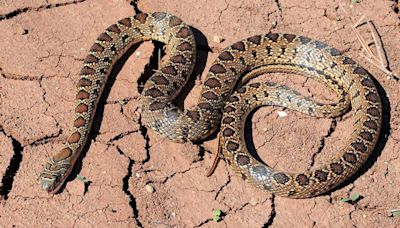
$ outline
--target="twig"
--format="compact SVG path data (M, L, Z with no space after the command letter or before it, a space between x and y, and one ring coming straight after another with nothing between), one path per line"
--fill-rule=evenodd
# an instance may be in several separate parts
M352 24L351 28L358 40L361 45L363 51L359 53L362 56L381 71L388 75L387 77L388 79L393 78L397 78L397 74L393 72L389 69L389 64L386 58L385 52L380 37L376 28L373 24L371 20L367 19L365 15L361 15L361 17L355 22L345 8L340 2L339 5L342 9L346 15L346 16L351 23ZM359 26L365 23L367 24L373 39L372 43L375 47L375 54L371 49L369 45L357 30Z
M365 23L365 15L362 15L360 19L355 23L352 23L355 25L353 27L355 28Z
M377 62L373 60L367 56L362 53L359 54L364 57L366 59L372 64L379 69L385 73L385 74L392 75L392 74L395 76L397 74L393 74L393 72L390 71L386 68L381 65L376 63Z
M374 55L372 51L368 45L367 44L367 43L358 31L353 27L352 28L352 29L360 43L363 49L367 54L370 58L372 58L376 61L378 61Z
M381 40L374 25L373 25L371 21L367 21L367 23L369 27L372 34L373 39L376 46L376 47L380 61L381 64L386 68L388 67L388 63L384 55L384 52Z

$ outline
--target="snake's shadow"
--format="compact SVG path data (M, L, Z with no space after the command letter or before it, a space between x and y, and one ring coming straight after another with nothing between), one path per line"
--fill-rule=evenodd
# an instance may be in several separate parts
M329 191L322 195L330 195L332 192L344 187L352 183L361 176L365 174L373 165L377 160L386 144L388 137L390 133L390 102L385 91L381 85L376 79L371 76L371 77L375 84L382 102L382 123L379 137L376 145L374 149L369 157L365 163L355 174L345 181L336 187ZM259 156L256 151L253 140L253 133L251 121L250 121L257 109L255 109L249 114L245 124L244 133L246 146L250 154L257 160L265 164Z
M140 43L132 46L127 51L114 65L112 69L104 90L100 98L100 101L97 107L93 124L90 131L90 135L88 141L85 145L71 173L65 182L73 181L80 172L82 168L82 161L86 156L87 152L91 145L92 140L96 141L103 118L106 101L115 82L117 76L128 59L135 51L139 47ZM212 50L208 47L208 43L206 37L200 31L195 28L191 27L194 35L197 46L196 59L196 64L192 74L189 78L187 83L175 100L174 103L179 107L183 109L184 107L184 100L195 85L195 81L193 76L199 77L204 70L206 64L208 53ZM165 55L163 48L164 44L156 41L152 41L155 47L149 62L145 67L142 74L137 81L139 94L141 93L143 88L141 87L152 75L155 69L158 69L159 58L159 54L161 51L161 58ZM85 194L88 189L90 182L85 183ZM64 184L58 192L62 192L65 188L66 184Z

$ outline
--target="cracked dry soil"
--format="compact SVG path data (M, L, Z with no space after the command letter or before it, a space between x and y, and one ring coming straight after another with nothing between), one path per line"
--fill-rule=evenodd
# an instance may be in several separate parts
M388 217L386 210L400 208L399 184L400 177L399 80L389 78L359 55L361 48L339 8L339 1L310 0L220 1L139 0L135 2L99 0L44 0L22 1L0 0L0 133L0 227L267 227L400 227L400 217ZM73 113L75 86L83 59L95 39L107 26L124 17L132 15L136 12L167 11L180 17L194 28L198 46L198 60L195 72L185 92L186 99L182 103L186 108L194 105L198 97L201 84L210 65L224 47L246 37L271 31L300 34L323 41L352 57L369 71L379 84L384 108L384 122L380 140L372 158L356 176L334 191L312 199L294 200L272 196L247 184L233 174L227 165L221 162L213 176L206 178L205 174L217 149L217 141L215 136L201 143L176 144L162 138L141 126L139 122L138 96L145 77L157 63L157 55L160 45L149 42L140 45L119 69L115 78L109 84L92 131L91 141L76 173L87 179L88 183L73 177L59 195L49 195L39 189L38 176L47 157L59 150L67 136ZM250 136L261 158L268 163L283 170L299 171L316 166L328 161L350 133L350 114L336 120L311 118L289 110L285 118L278 117L276 108L266 107L260 109L252 116ZM390 69L400 74L400 25L399 2L395 0L363 0L352 6L373 21L382 39ZM280 75L261 76L281 82L317 99L328 100L335 99L322 85L302 77L287 77ZM359 193L364 197L354 205L340 202L340 198ZM212 209L220 209L225 213L221 222L212 221ZM224 38L223 43L214 42L214 35ZM155 191L151 193L145 189L149 183Z

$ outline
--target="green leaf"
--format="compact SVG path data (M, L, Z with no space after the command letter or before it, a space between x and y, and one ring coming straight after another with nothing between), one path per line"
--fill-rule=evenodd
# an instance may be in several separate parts
M89 181L86 177L82 177L84 176L78 174L77 177L77 179L85 183L88 183Z
M400 211L396 211L391 214L395 217L400 217Z
M341 198L340 201L343 202L348 202L352 200L349 198Z
M222 212L221 210L217 209L213 211L213 215L215 215L220 216Z
M360 196L362 196L358 193L353 194L350 198L351 198L351 201L355 202L360 199Z
M213 218L212 218L214 222L217 222L221 220L221 217L222 211L218 209L217 209L213 211Z
M121 106L123 106L127 104L127 100L123 99L122 99L118 101Z
M359 3L363 0L352 0L352 3Z

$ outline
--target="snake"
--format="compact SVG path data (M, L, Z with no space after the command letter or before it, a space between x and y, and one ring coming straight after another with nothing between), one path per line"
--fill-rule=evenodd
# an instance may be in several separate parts
M182 110L173 102L188 80L193 70L196 57L196 44L192 29L179 18L167 12L155 12L153 13L140 13L120 20L101 33L90 49L79 75L73 124L70 134L61 150L50 157L39 177L41 188L50 193L57 193L65 183L89 138L89 134L100 98L113 66L133 45L144 41L155 40L166 44L168 57L146 82L140 96L141 118L142 124L166 138L179 143L204 140L220 127L219 138L220 151L227 162L237 174L253 185L278 195L293 198L304 198L317 196L331 190L354 174L366 161L376 144L381 126L381 100L370 74L353 60L325 43L299 35L279 33L270 33L252 36L231 45L222 51L209 69L207 76L202 85L200 96L197 105L190 109ZM243 126L249 113L256 108L264 105L282 106L315 117L334 117L342 114L351 108L354 117L352 134L335 159L317 169L300 173L288 173L274 169L256 158L246 149ZM338 95L340 101L330 104L323 104L312 100L285 86L273 82L249 83L250 79L261 74L274 72L294 73L317 80L325 84Z

